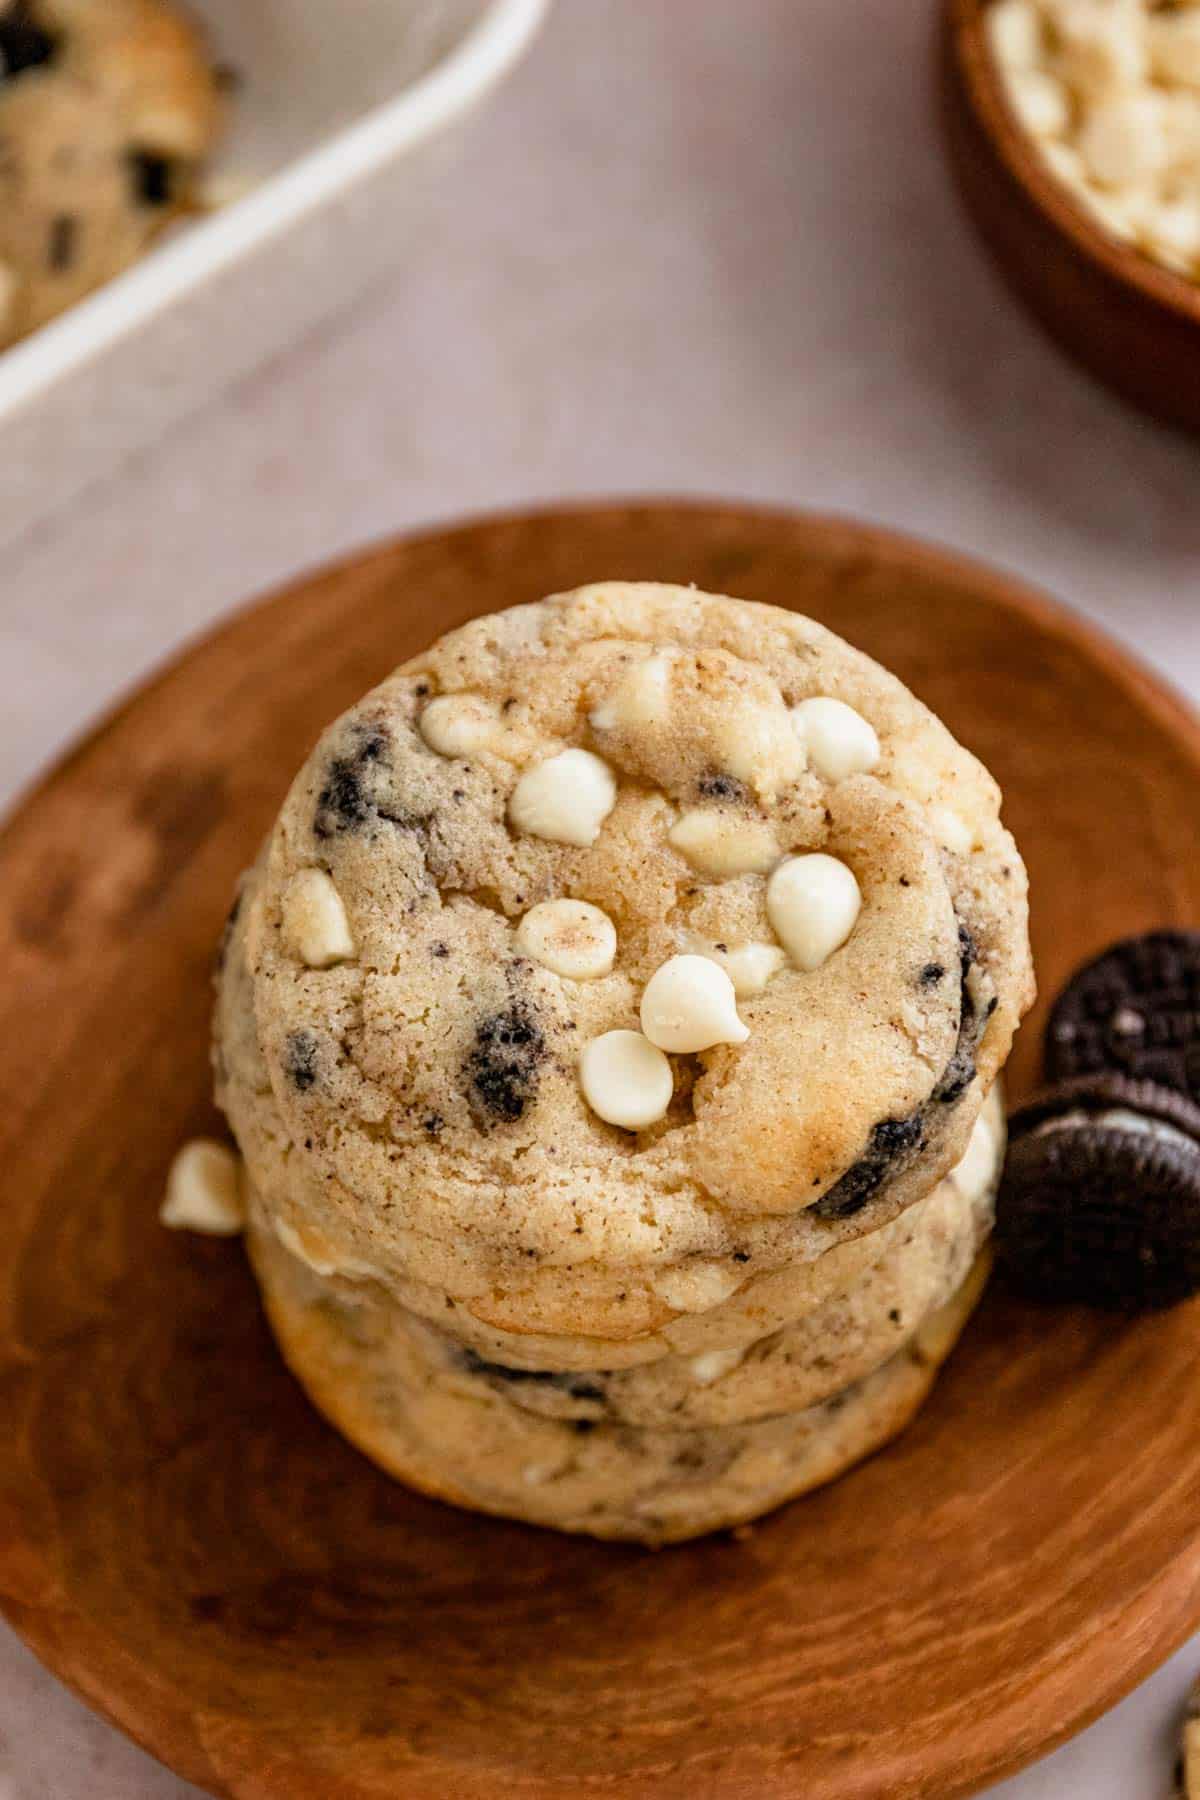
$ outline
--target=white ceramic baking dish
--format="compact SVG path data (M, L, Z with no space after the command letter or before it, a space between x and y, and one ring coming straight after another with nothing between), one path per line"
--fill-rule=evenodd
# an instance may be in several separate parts
M126 274L0 358L0 545L32 529L126 456L365 290L383 269L420 252L419 212L437 193L429 178L456 123L510 70L534 35L550 0L190 0L209 24L219 55L239 76L232 131L212 183L216 194L233 196L208 218L181 229Z

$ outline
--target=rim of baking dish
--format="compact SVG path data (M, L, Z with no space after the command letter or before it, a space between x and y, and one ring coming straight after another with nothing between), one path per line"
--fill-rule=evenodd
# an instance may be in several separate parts
M419 145L475 106L511 69L527 49L550 8L551 0L494 0L438 62L395 97L381 103L206 220L200 221L17 345L0 354L0 421L137 329L204 280L233 265L248 252L278 236L396 156Z
M1034 139L1011 109L986 38L984 18L990 0L949 0L949 13L955 37L955 52L970 102L1006 168L1044 217L1087 258L1155 303L1200 329L1200 284L1115 237L1094 221L1042 158Z

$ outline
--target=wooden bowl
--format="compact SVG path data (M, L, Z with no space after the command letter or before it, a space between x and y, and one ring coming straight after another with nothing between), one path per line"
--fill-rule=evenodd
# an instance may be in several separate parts
M217 1125L208 1097L209 963L231 890L317 730L402 658L468 616L602 576L655 576L811 611L898 670L995 769L1031 869L1044 1001L1011 1066L1017 1095L1035 1078L1044 1008L1074 964L1122 932L1200 919L1200 728L1178 700L1081 623L1003 577L902 539L848 525L745 510L671 505L570 511L487 522L376 550L235 618L139 693L34 792L0 837L3 1227L0 1243L0 1605L41 1658L92 1705L193 1782L241 1800L473 1800L704 1795L706 1800L949 1800L1009 1773L1099 1714L1200 1625L1200 1416L1195 1305L1132 1323L989 1296L927 1408L902 1440L828 1490L788 1507L750 1532L649 1555L456 1512L391 1484L318 1418L281 1365L238 1245L167 1234L155 1221L166 1166L181 1138Z
M944 119L951 166L968 211L1002 275L1053 339L1104 384L1161 421L1200 433L1200 286L1108 235L1049 172L1034 142L1009 109L983 27L988 0L944 0L940 61Z

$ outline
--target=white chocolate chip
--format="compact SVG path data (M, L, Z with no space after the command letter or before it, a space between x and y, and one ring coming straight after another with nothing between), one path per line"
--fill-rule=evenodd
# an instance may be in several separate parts
M741 1286L744 1278L719 1262L691 1259L677 1268L665 1270L655 1275L653 1285L660 1297L674 1310L681 1313L703 1313L720 1304Z
M310 867L299 872L289 883L282 900L282 918L284 934L290 948L307 967L325 969L355 957L355 948L344 905L333 881L325 871Z
M789 858L775 870L767 885L766 903L769 920L795 965L810 972L820 967L849 938L861 910L861 894L857 880L846 864L829 855L818 853Z
M685 812L668 833L668 841L699 872L722 879L745 873L767 873L779 859L780 847L772 827L763 820L745 818L714 807Z
M417 728L430 748L441 756L478 756L486 751L507 761L516 761L525 744L501 723L499 710L479 693L443 693L424 708Z
M1087 186L1087 178L1082 158L1079 153L1071 144L1053 141L1041 145L1041 153L1048 167L1063 184L1074 191Z
M1079 134L1078 145L1090 175L1104 187L1118 189L1137 186L1155 178L1168 163L1168 143L1163 97L1149 89L1134 90L1117 94L1091 110Z
M705 956L683 954L672 957L655 971L644 991L640 1011L642 1029L650 1043L663 1050L679 1053L696 1053L721 1044L741 1044L749 1037L749 1028L738 1018L734 985L729 975L716 963Z
M1154 202L1152 193L1148 189L1130 188L1111 193L1091 185L1079 195L1095 222L1110 235L1123 242L1133 242L1139 235Z
M617 785L609 765L588 750L567 749L524 771L517 783L509 802L509 819L518 830L548 841L583 847L593 845L604 821L616 803Z
M787 963L786 953L777 945L752 942L721 948L715 945L696 941L694 946L696 954L706 957L723 969L732 981L735 996L739 999L755 997L763 992L774 977Z
M167 1178L166 1193L159 1215L161 1223L170 1229L189 1230L216 1236L234 1236L244 1229L246 1213L242 1196L239 1159L227 1146L214 1140L196 1139L183 1146L174 1159Z
M1193 274L1200 263L1200 196L1181 199L1151 208L1142 231L1145 244L1160 262L1185 274Z
M957 855L969 855L974 847L975 837L971 828L959 813L946 806L933 806L928 809L929 826L936 840L941 847Z
M977 1118L965 1154L951 1172L951 1179L963 1197L971 1201L981 1198L991 1183L996 1170L994 1133L986 1111Z
M590 722L597 731L632 731L665 724L670 716L670 658L661 652L638 661L626 672L613 693L592 712Z
M1007 73L1005 85L1008 100L1019 121L1030 134L1037 138L1053 138L1065 133L1070 120L1070 104L1066 89L1055 77L1040 69L1018 69Z
M1147 39L1139 6L1129 0L1069 0L1055 9L1056 70L1071 88L1094 101L1139 86L1147 77Z
M1006 69L1027 69L1037 66L1043 46L1042 24L1034 0L995 0L985 12L985 25L991 50L997 61Z
M745 1352L740 1347L714 1350L690 1358L690 1372L695 1383L701 1386L710 1386L740 1365L744 1359Z
M793 725L807 748L809 763L823 780L837 782L856 774L868 772L876 766L881 754L878 736L869 722L847 704L835 698L821 696L802 701L792 711Z
M629 1030L614 1030L593 1039L585 1046L580 1059L580 1082L586 1102L599 1117L610 1124L637 1131L665 1117L673 1092L673 1073L669 1059L640 1032Z
M521 921L516 933L516 946L525 954L560 977L578 980L593 980L611 973L616 953L617 935L613 923L604 911L590 903L562 897L531 908Z
M780 703L770 706L744 698L723 713L713 736L712 748L715 766L752 787L759 797L770 804L780 790L796 779L804 770L806 760L804 747L791 727L788 714Z

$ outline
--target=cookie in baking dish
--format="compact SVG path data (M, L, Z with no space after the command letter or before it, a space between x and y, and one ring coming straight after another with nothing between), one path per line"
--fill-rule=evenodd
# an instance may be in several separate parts
M194 204L197 175L218 141L223 116L222 85L197 25L170 0L0 0L0 350L38 328L137 260L164 228Z

